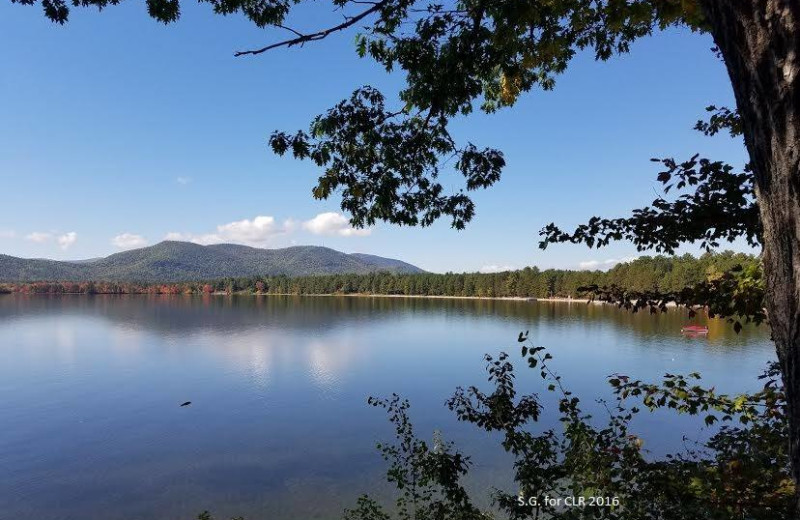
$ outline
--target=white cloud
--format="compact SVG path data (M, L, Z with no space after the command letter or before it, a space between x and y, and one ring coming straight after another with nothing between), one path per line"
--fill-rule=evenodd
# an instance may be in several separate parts
M609 269L618 264L623 263L627 263L637 259L637 257L625 257L620 259L592 260L580 262L578 265L580 270L604 270Z
M0 229L0 238L6 239L7 238L13 238L17 237L15 231L6 229L2 229L1 231Z
M290 217L289 219L284 220L283 225L284 231L287 233L292 233L298 229L299 223Z
M192 235L187 233L173 232L169 232L164 236L164 240L171 241L191 241Z
M217 229L218 234L225 239L236 242L255 244L261 244L266 242L271 238L276 235L285 233L285 230L277 224L274 217L270 216L258 216L251 220L245 219L218 226Z
M77 232L69 232L56 236L55 232L32 232L25 236L25 240L26 240L40 244L49 243L55 239L58 245L64 250L65 250L72 246L77 240Z
M165 236L165 240L174 240L187 241L203 245L222 243L235 243L258 247L267 246L273 238L289 233L295 228L295 224L291 219L280 224L271 216L256 216L253 220L246 219L217 226L216 233L198 234L171 232Z
M65 250L72 246L77 240L77 232L69 232L64 234L63 234L58 237L57 241L62 250Z
M185 185L189 184L192 180L190 177L182 176L180 176L176 178L176 182L181 185Z
M53 237L52 233L44 232L33 232L25 236L25 239L37 243L44 243L50 241Z
M313 234L324 235L333 235L346 237L353 236L366 236L371 234L372 229L361 229L353 228L346 217L339 213L329 212L319 214L315 217L303 223L302 227Z
M252 219L245 219L219 225L214 232L197 234L181 232L171 232L166 234L165 240L187 241L202 245L225 243L243 244L255 247L266 247L271 245L277 237L288 235L301 228L315 234L347 237L352 236L365 236L371 233L371 229L355 229L350 226L348 221L342 214L330 212L320 214L308 221L301 222L291 219L287 219L282 222L277 221L273 216L257 216Z
M497 265L491 264L493 265L485 265L479 269L479 272L484 273L495 273L509 271L516 269L514 266L506 265Z
M221 236L212 233L199 235L190 233L170 232L165 235L164 240L185 241L203 245L207 245L226 242Z
M114 237L111 242L116 247L124 250L138 248L146 246L148 243L147 239L140 235L128 233L123 233Z

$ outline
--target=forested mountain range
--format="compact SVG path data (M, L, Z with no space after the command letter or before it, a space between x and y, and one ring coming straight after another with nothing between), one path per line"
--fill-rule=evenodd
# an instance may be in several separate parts
M263 249L231 244L220 244L204 246L187 242L165 241L152 246L118 253L103 258L86 261L59 261L39 259L24 259L0 254L0 282L58 281L101 281L166 283L218 279L228 277L325 275L341 273L360 274L381 271L397 273L423 273L420 268L398 260L363 254L346 254L329 248L313 246L298 246L279 249Z

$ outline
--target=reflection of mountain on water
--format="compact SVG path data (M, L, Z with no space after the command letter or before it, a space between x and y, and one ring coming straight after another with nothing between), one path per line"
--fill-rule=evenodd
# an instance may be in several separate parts
M285 377L290 374L300 374L303 379L308 379L320 392L319 396L325 398L335 395L339 390L342 377L357 362L368 362L371 356L369 345L365 344L362 338L337 333L321 335L300 335L301 339L256 328L252 328L233 333L212 329L198 329L183 336L191 345L202 348L216 359L220 359L248 377L255 387L266 389L280 383L273 380L277 377Z
M0 321L34 317L53 313L81 315L107 319L130 328L140 328L170 335L212 330L217 333L242 332L251 329L279 328L312 332L332 329L345 323L350 326L360 321L376 322L409 318L466 319L489 317L507 322L512 335L523 329L535 330L539 326L568 328L579 322L584 329L629 334L650 340L667 335L677 335L685 323L707 323L712 331L708 338L696 338L692 341L717 348L747 345L753 341L765 341L768 337L768 327L746 327L738 336L725 321L701 318L689 319L683 309L670 309L667 313L655 315L642 312L636 314L607 305L588 305L580 302L566 303L489 300L361 297L237 296L94 295L35 296L1 295L0 300Z

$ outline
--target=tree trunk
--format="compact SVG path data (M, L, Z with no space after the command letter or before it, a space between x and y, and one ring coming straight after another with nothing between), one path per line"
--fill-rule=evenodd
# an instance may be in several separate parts
M789 451L797 499L796 518L800 516L800 84L800 0L701 0L713 36L727 67L742 120L746 145L751 159L763 229L763 258L767 289L767 311L781 369L787 397L790 442Z

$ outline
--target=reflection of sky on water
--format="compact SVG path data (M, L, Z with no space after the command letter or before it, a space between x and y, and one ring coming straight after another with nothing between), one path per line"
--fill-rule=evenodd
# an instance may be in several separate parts
M726 325L711 321L709 338L687 338L678 332L686 317L677 312L657 316L633 315L607 307L479 301L348 298L6 297L0 297L0 410L5 425L0 431L0 510L19 520L161 517L190 518L203 509L213 509L221 517L243 514L250 518L314 518L351 504L359 494L381 483L384 466L374 449L375 440L390 438L391 431L381 413L365 405L366 396L397 393L410 398L417 431L426 437L436 427L474 456L476 472L471 483L477 490L504 483L503 459L493 448L496 439L457 422L442 405L456 386L485 382L482 354L504 350L516 356L518 331L529 330L532 343L546 346L555 357L552 365L590 410L595 396L610 395L604 376L619 371L648 381L670 372L702 371L707 384L728 392L757 387L756 374L774 355L765 330L749 328L737 336ZM669 415L646 415L636 424L654 453L676 443L684 432L700 431L690 420ZM522 390L542 391L539 377L521 369L517 380ZM194 403L186 409L176 406L187 399ZM552 426L549 415L539 427Z

